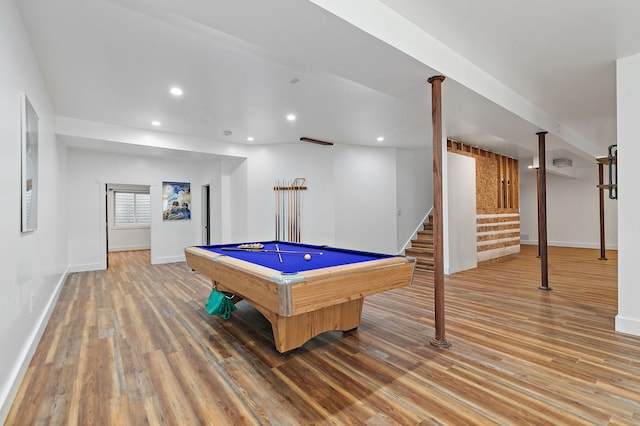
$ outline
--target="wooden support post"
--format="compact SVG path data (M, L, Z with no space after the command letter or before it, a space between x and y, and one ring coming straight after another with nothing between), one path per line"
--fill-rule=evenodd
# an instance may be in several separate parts
M445 329L444 275L443 220L442 159L442 122L441 99L441 85L445 78L444 76L433 76L427 80L432 86L432 117L433 139L433 196L434 200L433 215L434 266L434 303L435 325L435 337L430 341L431 345L440 348L450 348L450 343L446 340Z
M497 192L497 208L501 208L503 207L502 203L503 195L503 174L501 168L502 163L501 156L496 154L497 160L496 162L497 166L497 186L496 184Z
M545 145L545 136L547 131L535 133L538 135L539 149L539 177L540 187L538 209L539 242L541 261L541 284L538 289L550 291L548 280L548 264L547 241L547 229L546 206L546 168Z
M600 226L600 256L599 260L607 260L606 256L605 239L605 223L604 200L604 173L603 168L604 166L602 162L598 162L599 182L599 204Z
M537 231L538 243L538 253L537 258L541 257L540 243L541 241L540 224L540 171L539 166L536 170L537 190L537 198L538 220L538 227Z

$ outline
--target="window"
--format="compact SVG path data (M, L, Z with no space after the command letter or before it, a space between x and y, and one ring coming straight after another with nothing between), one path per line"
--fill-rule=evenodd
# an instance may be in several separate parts
M133 225L142 224L146 225L150 224L150 195L147 193L123 192L115 192L114 203L115 201L115 226L128 225Z

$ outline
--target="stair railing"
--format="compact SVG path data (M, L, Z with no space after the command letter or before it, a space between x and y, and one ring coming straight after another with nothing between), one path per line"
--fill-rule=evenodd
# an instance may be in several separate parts
M419 231L423 230L424 224L427 220L429 216L432 212L433 211L433 207L431 207L431 208L426 214L423 218L418 224L414 231L409 237L409 238L405 243L401 249L395 254L399 255L403 255L405 251L409 246L414 238L418 237L417 236L418 231Z

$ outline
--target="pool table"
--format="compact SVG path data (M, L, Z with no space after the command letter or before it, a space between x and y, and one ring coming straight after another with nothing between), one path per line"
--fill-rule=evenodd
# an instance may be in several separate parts
M299 347L318 334L332 330L351 331L360 325L364 297L411 284L416 259L409 257L374 253L323 246L277 241L266 241L257 243L244 243L187 247L185 253L187 264L190 268L211 278L214 287L223 292L235 294L234 301L247 300L271 323L276 349L282 353ZM249 244L256 244L263 247L257 250L240 248Z

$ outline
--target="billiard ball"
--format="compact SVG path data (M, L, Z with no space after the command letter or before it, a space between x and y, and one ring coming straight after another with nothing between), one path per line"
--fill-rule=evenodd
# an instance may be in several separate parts
M306 259L307 261L311 259L311 255L309 254L305 254L304 257L305 261Z

